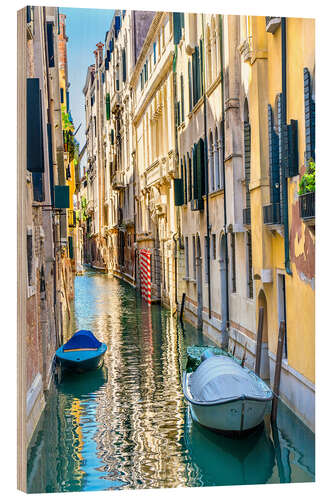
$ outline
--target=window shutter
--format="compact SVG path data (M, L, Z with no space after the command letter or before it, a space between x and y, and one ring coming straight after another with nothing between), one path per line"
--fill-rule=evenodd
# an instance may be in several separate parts
M44 177L43 173L39 172L33 172L32 174L33 190L33 197L34 201L41 202L45 201L44 182Z
M69 112L69 91L66 91L66 110L68 114Z
M191 63L189 60L188 65L188 72L189 90L189 110L192 111L192 74Z
M106 119L109 120L110 120L110 95L108 92L106 95Z
M174 181L174 192L175 206L180 206L184 204L184 196L183 183L183 179L179 179L175 178Z
M43 136L42 133L42 119L41 96L39 88L39 78L28 78L27 81L27 154L27 170L31 172L44 172Z
M123 82L126 82L126 53L125 49L123 49L122 54L122 60L123 76Z
M280 183L279 160L279 138L274 129L274 124L273 113L271 105L268 105L268 122L269 144L269 157L270 179L270 199L271 203L280 203Z
M193 89L192 87L193 97L193 105L194 107L197 101L197 96L196 73L196 53L195 51L192 55L192 83Z
M69 186L67 185L55 185L54 188L54 192L55 208L69 208L70 206L69 193Z
M305 158L307 163L311 158L315 161L315 103L312 98L311 93L311 77L308 68L304 68L304 97L305 119L305 139L306 145Z
M54 204L54 193L53 188L54 184L53 165L53 151L52 136L52 132L51 125L49 122L47 125L48 145L49 164L50 180L50 191L51 201L52 207Z
M197 154L197 173L198 195L198 199L201 199L202 197L205 193L205 171L204 150L204 143L202 139L200 139L198 143Z
M244 163L245 177L246 199L246 208L250 208L250 193L249 189L251 170L251 130L249 122L244 122Z
M186 159L185 156L183 160L184 164L184 202L186 205L188 200L187 193L187 166Z
M61 86L60 91L61 103L64 103L64 91L62 87Z
M197 144L194 144L193 151L193 164L192 168L193 176L193 199L198 199L198 184L197 165L198 148Z
M184 122L185 117L184 106L184 86L183 75L180 76L181 92L181 122Z
M298 165L299 161L298 148L298 120L291 120L288 126L288 176L291 177L295 176L299 174L299 169Z
M117 39L121 24L120 23L120 16L115 16L115 38Z
M111 145L114 145L114 131L115 130L111 129Z
M199 68L199 99L203 94L203 41L204 40L200 39L200 51L198 63Z
M155 65L156 63L156 42L154 42L153 47L153 59Z
M73 259L74 256L73 251L73 237L71 236L69 236L68 239L69 255L70 259Z
M182 35L181 22L181 14L179 13L175 13L174 11L173 16L173 24L174 44L177 45L178 45Z
M53 29L53 23L51 22L47 22L47 38L48 58L48 65L50 68L55 66L54 55L54 48Z
M192 161L189 155L187 155L188 162L187 160L188 168L188 200L191 201L192 199Z
M111 55L114 49L114 41L113 37L110 41L110 46L109 44L110 48L110 53Z
M195 63L196 83L196 101L197 103L200 98L200 65L199 48L197 47L195 47Z

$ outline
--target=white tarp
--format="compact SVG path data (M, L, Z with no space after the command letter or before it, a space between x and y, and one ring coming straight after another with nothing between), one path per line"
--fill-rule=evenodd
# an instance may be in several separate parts
M209 402L224 399L235 399L243 396L251 398L268 398L271 394L267 385L246 369L242 368L237 362L226 356L214 356L203 361L195 371L191 374L189 382L191 394L196 401Z

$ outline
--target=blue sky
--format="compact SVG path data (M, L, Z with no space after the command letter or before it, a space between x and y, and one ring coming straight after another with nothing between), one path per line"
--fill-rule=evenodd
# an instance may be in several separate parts
M85 81L88 66L96 61L93 52L96 48L96 44L100 41L104 43L106 31L109 29L115 10L93 9L69 8L59 8L60 12L66 15L66 33L68 37L67 49L68 63L68 76L70 84L69 90L70 94L70 108L75 128L76 129L82 121L82 124L75 138L80 142L80 150L85 142L85 118L83 89ZM83 160L81 167L86 164Z

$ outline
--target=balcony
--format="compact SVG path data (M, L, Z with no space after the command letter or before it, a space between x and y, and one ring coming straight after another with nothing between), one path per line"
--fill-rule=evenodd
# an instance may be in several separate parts
M266 31L270 33L274 34L278 27L280 26L281 22L281 17L269 16L267 16L265 17L266 21Z
M274 203L269 205L263 206L263 214L264 224L269 225L280 225L281 223L280 207L280 203Z
M246 208L244 209L243 210L243 225L250 226L251 224L251 210L250 208Z
M204 202L203 198L199 198L201 199L192 199L191 202L191 209L192 211L196 211L203 210L204 208Z
M111 182L112 188L115 190L119 190L124 189L125 185L124 184L124 173L121 171L116 171L113 176Z
M311 192L300 195L299 196L299 209L300 215L304 222L309 225L313 225L314 227L315 217L315 192Z

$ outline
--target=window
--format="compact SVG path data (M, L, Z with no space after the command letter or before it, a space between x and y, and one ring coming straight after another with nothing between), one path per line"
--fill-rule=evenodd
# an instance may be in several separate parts
M53 23L51 22L47 22L47 37L48 65L50 68L55 66L54 55L54 48L53 29Z
M236 293L236 260L235 237L235 233L231 233L231 260L232 258L231 267L231 283L232 293Z
M61 86L60 91L61 103L64 103L64 90Z
M253 299L253 281L252 260L252 242L251 231L246 231L247 256L247 297Z
M205 283L208 283L208 253L209 239L207 235L204 238L204 251L205 275Z
M185 240L185 277L188 278L189 276L189 253L188 242L188 238L186 235Z
M187 171L186 158L185 155L183 159L184 163L184 202L186 205L188 201L187 190Z
M33 284L33 242L32 229L28 229L27 232L27 260L28 280L28 286L32 286Z
M188 201L191 201L192 199L192 161L190 156L187 152L187 157L188 175Z
M192 265L193 263L193 279L196 280L196 245L195 236L192 236L192 252L193 260Z
M211 257L214 261L216 258L216 234L213 234L212 237L212 246Z

